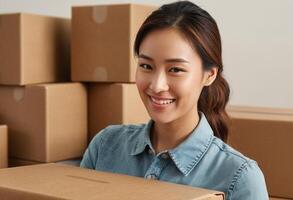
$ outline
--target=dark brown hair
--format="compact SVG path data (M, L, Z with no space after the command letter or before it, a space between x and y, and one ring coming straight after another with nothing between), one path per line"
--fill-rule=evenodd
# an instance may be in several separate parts
M223 78L222 73L223 69L222 58L221 40L219 31L215 20L207 12L191 2L187 1L181 1L169 4L165 4L151 14L144 22L137 33L134 45L134 52L136 56L139 55L139 48L143 40L147 34L154 30L166 28L174 28L181 31L201 58L204 70L208 70L214 67L218 67L218 73L214 82L209 86L204 87L199 98L198 105L198 110L202 111L206 116L216 136L224 141L227 140L229 128L229 119L225 109L227 103L229 99L230 91L227 81Z

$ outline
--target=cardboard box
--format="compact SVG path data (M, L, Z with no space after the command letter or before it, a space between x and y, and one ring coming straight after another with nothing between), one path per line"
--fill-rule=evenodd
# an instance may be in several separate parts
M27 160L15 158L10 158L9 157L8 162L9 167L17 167L30 165L45 164L41 162ZM55 163L65 164L73 166L80 166L81 158L77 158L79 159L73 159L58 161Z
M293 182L293 160L290 159L293 151L292 140L293 142L293 109L256 108L246 107L228 107L228 113L232 119L232 126L230 135L228 139L229 144L247 156L257 161L265 176L268 189L270 195L273 196L288 198L293 198L293 192L292 188Z
M152 200L156 199L165 200L208 200L224 200L224 194L220 192L203 189L155 180L149 180L137 177L130 176L105 172L101 172L82 168L59 164L45 164L14 168L9 168L0 170L0 196L7 200L30 200L34 199L43 200L58 200L62 199L71 200L85 200L89 199L104 200L116 200L133 199Z
M89 85L88 93L89 105L88 116L89 114L89 139L93 139L94 135L104 128L109 125L118 124L135 124L144 123L148 122L150 118L145 107L142 102L135 84L129 83L111 83L113 84L105 83L94 83Z
M27 160L16 158L11 158L11 156L8 160L8 167L17 167L30 165L43 164L45 163L35 161Z
M8 165L8 135L7 126L5 125L0 125L0 168L6 168Z
M19 13L17 14L0 14L0 84L13 85L22 85L36 83L61 82L70 80L70 20L66 19L30 14Z
M269 200L291 200L289 199L283 198L271 197L270 196Z
M72 80L77 81L106 82L135 82L135 70L137 66L133 52L135 36L141 25L146 18L156 8L152 6L129 4L122 4L120 5L106 5L79 7L73 7L72 10L72 66L71 76Z
M0 110L2 123L7 124L10 130L9 139L9 153L10 157L19 158L27 160L42 162L49 162L79 157L83 155L87 142L87 92L85 86L79 83L61 83L59 84L50 84L30 85L23 87L12 87L0 86Z

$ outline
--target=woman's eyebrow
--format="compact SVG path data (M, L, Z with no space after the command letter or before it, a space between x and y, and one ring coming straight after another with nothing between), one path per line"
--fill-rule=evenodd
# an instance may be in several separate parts
M190 63L186 60L181 58L169 58L171 59L166 59L165 62L169 63L167 62L175 63L173 62L182 63Z
M153 61L154 59L148 56L143 54L139 54L138 57L138 58L142 58L148 60Z
M182 58L170 58L165 60L166 63L171 63L169 62L173 63L175 62L182 63L189 63L188 61ZM142 58L147 60L154 61L154 59L148 56L143 54L140 54L139 53L138 58Z

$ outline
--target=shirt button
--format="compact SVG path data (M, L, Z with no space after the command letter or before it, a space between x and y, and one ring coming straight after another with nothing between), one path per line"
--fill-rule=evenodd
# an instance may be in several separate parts
M156 180L157 178L155 175L151 174L150 174L145 177L148 179Z
M168 159L169 157L168 153L164 153L161 155L163 159Z

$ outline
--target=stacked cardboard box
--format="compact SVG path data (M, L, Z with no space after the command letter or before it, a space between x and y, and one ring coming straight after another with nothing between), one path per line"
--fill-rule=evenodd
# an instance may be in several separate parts
M70 20L52 17L43 16L31 14L17 13L19 14L0 14L0 22L0 84L13 85L23 85L37 83L62 82L70 80Z
M26 160L29 162L49 162L63 160L78 157L82 155L86 147L87 127L87 94L85 86L80 83L63 83L69 81L70 73L70 20L66 19L29 14L0 14L0 21L0 119L0 123L7 124L9 128L9 157Z
M92 199L110 200L125 199L137 199L150 200L157 199L166 200L171 198L174 200L186 200L190 199L197 200L224 200L224 194L220 192L181 185L153 180L148 180L141 178L124 175L101 172L59 164L42 164L15 168L11 168L0 170L0 196L7 200L31 199L46 200L65 199L69 200Z
M8 165L8 135L7 126L3 125L0 125L0 168L6 168Z
M149 118L149 117L141 101L135 84L129 84L117 83L113 84L105 83L98 84L90 84L88 90L88 100L89 109L88 113L89 119L89 139L93 138L95 134L106 126L112 124L123 124L127 123L136 124L146 122Z
M293 109L260 108L232 106L227 110L232 120L232 129L228 141L232 146L249 157L257 161L265 176L268 189L270 195L273 196L285 198L293 198L293 192L292 188L293 182L293 162L290 158L293 151L292 143L293 137Z
M124 83L135 82L135 74L136 64L133 52L133 47L136 34L143 21L156 7L142 5L130 4L122 4L120 5L102 5L96 6L74 7L72 9L72 57L72 74L71 76L73 81L108 82L122 82Z
M138 92L134 83L135 79L136 62L133 52L133 47L136 33L144 20L155 8L151 6L138 5L134 4L123 4L121 5L106 5L78 7L73 7L72 12L72 64L71 77L73 81L79 81L92 82L89 86L89 140L102 129L111 124L144 123L150 119L140 99Z
M87 130L86 121L87 117L86 108L87 103L85 87L79 83L66 83L62 84L44 84L30 85L23 87L0 86L0 112L2 116L1 120L10 127L9 142L9 151L11 157L19 158L34 161L45 162L49 162L67 159L71 158L80 157L86 146L86 134Z

